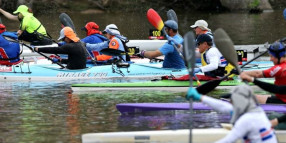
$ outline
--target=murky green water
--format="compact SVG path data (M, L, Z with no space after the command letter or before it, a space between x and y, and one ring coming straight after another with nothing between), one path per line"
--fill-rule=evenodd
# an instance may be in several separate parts
M54 142L58 143L75 142L81 142L81 135L85 133L98 132L129 131L145 130L164 129L177 129L188 128L189 120L188 111L178 111L144 114L121 116L115 107L117 103L132 102L186 102L181 93L175 93L163 91L102 91L85 94L70 94L70 83L14 83L0 82L0 142L10 143L29 142ZM208 21L209 27L213 30L220 27L225 29L233 40L235 44L257 44L274 41L285 36L286 31L285 26L286 23L282 15L282 11L276 11L271 13L264 13L257 15L251 15L244 13L226 13L220 14L198 13L178 13L180 32L182 35L191 29L188 27L193 24L197 19L204 19ZM146 18L146 13L141 13L136 12L125 14L94 14L86 15L75 13L69 13L75 24L78 35L82 38L86 35L79 29L84 25L86 21L96 21L100 26L102 31L107 24L114 23L118 26L122 34L126 36L130 39L147 39L149 35L149 29L153 28L148 22ZM229 122L229 116L207 111L195 111L194 120L194 128L220 127L219 122ZM60 27L60 23L58 18L59 14L51 14L49 15L37 15L37 16L55 40L59 35ZM19 23L2 18L3 23L6 25L8 30L17 30ZM226 92L225 90L216 90L210 95L219 95ZM160 12L161 16L166 19L165 13ZM276 113L271 113L269 117L275 117Z
M5 142L60 142L81 142L81 135L85 133L98 132L131 131L169 129L184 129L189 127L189 111L183 111L154 112L132 115L120 115L116 108L116 104L120 103L163 102L187 102L182 96L185 92L150 91L152 90L108 91L101 91L85 94L70 94L70 83L38 83L20 82L16 83L2 82L0 88L0 138ZM193 124L195 128L220 127L220 122L229 122L230 116L210 111L195 111ZM217 96L230 90L216 90L209 95Z

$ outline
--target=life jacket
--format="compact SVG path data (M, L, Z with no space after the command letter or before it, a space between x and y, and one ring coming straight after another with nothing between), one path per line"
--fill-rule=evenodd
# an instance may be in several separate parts
M118 50L125 51L124 48L123 42L118 38L115 36L110 40L110 41L108 45L108 48ZM115 57L107 55L98 55L100 56L96 56L96 58L98 61L102 61L113 60L112 58L117 58L117 57ZM126 60L125 56L123 57L121 57L125 60ZM120 57L118 57L118 59L120 59Z
M205 75L213 77L221 76L221 77L228 74L232 71L233 68L234 70L234 66L233 66L229 63L226 61L224 57L220 57L221 62L223 65L223 63L227 65L224 67L219 67L215 70L209 72L205 72ZM206 58L206 51L202 54L202 58L205 64L206 65L203 65L203 62L202 65L203 66L207 65L209 63L205 62L207 61ZM233 75L229 76L231 77L235 76Z
M9 41L5 39L1 34L0 36L0 64L3 65L11 65L11 63L14 63L19 61L20 59L20 47L18 43L9 42Z

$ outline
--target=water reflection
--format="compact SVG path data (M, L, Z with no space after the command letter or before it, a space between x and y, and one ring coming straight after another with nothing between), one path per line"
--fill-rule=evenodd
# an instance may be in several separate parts
M0 141L7 142L81 142L81 135L85 133L98 132L131 131L174 129L183 129L189 127L189 111L183 111L154 112L124 116L119 113L116 108L116 104L131 102L187 102L181 95L185 95L184 91L177 93L165 91L136 90L128 91L101 91L85 94L70 94L70 82L65 82L1 82L0 87ZM229 122L230 116L210 111L195 111L193 124L195 128L220 127L220 122ZM216 90L210 95L218 95L229 90ZM281 114L270 115L276 117Z

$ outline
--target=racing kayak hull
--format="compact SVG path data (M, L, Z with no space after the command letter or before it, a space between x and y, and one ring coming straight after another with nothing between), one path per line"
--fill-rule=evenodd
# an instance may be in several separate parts
M146 112L153 111L180 110L189 110L190 108L190 107L189 103L120 103L122 104L117 104L116 107L121 114L130 114ZM265 110L263 111L269 112L273 111L275 112L286 113L286 104L261 104L260 106ZM213 109L203 103L199 103L195 102L197 103L193 103L193 110L211 110Z
M163 76L176 75L183 75L187 74L187 70L183 69L161 68L163 64L131 64L127 67L122 67L114 65L91 66L87 68L78 70L61 69L58 65L52 64L45 64L41 65L37 64L31 65L24 63L23 64L11 66L11 67L4 66L0 66L0 81L46 81L50 81L70 80L93 79L97 79L101 81L100 79L108 79L117 78L122 79L135 78L154 78Z
M82 142L85 143L136 143L147 143L156 142L156 143L160 142L177 143L189 143L189 138L190 130L186 129L181 129L179 130L170 130L144 131L124 132L120 132L98 133L91 133L83 134L82 137ZM208 143L217 141L221 139L227 135L230 131L230 130L223 128L209 128L207 129L192 129L192 142L199 143ZM278 139L278 143L285 143L286 141L286 131L284 130L276 130L275 133Z

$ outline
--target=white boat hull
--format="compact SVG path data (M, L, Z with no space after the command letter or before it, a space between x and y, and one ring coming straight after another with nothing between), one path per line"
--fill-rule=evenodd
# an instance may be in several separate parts
M121 132L99 133L93 133L83 134L82 137L82 143L189 143L189 136L190 130L186 129L182 129L180 130L169 130L149 131L145 131L125 132ZM195 143L209 143L214 142L221 139L227 135L230 131L230 130L222 128L212 128L208 129L193 129L192 132L192 142ZM279 143L286 143L286 131L284 130L277 130L279 131L275 131ZM237 143L238 143L242 141L238 141Z

